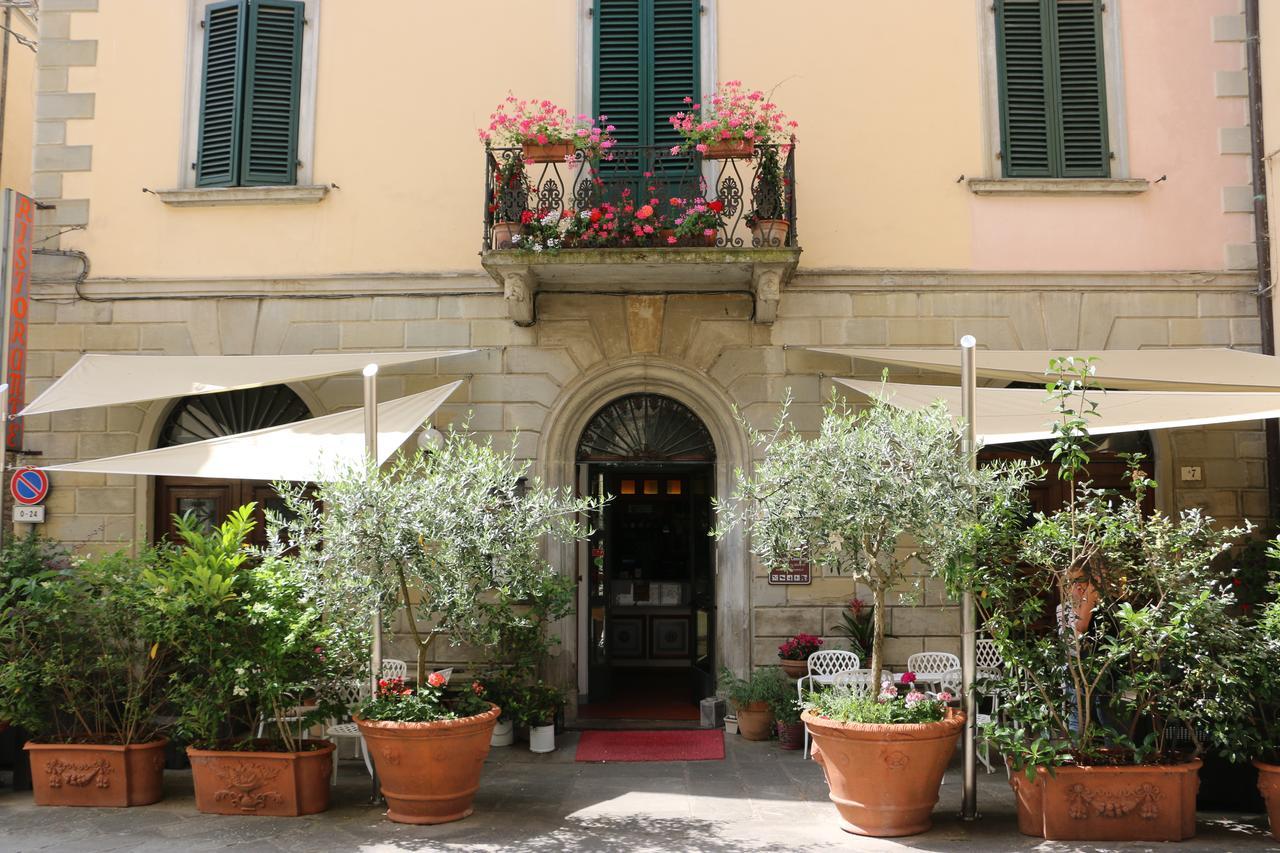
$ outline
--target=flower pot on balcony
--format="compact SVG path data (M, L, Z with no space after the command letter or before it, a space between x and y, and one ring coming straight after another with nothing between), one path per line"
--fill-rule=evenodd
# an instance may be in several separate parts
M806 674L808 670L808 666L807 659L796 660L780 659L780 665L785 674L791 678L797 679Z
M704 159L743 159L753 157L754 149L754 143L750 140L742 139L740 140L723 140L707 144L707 151L702 154Z
M490 245L491 249L512 249L515 245L513 238L521 232L522 226L515 222L498 222L491 225Z
M789 222L785 220L764 219L756 221L751 229L753 236L753 246L760 248L775 248L785 246L789 230Z
M831 800L839 811L841 827L848 832L877 837L897 837L925 832L931 825L931 814L937 802L942 777L954 753L964 722L964 714L954 714L939 722L912 724L880 724L842 723L805 711L801 716L813 740L812 756L823 768Z
M1280 841L1280 765L1275 765L1256 760L1252 763L1259 769L1258 788L1265 800L1270 821L1271 832L1273 837Z
M306 740L300 744L305 748L296 752L186 749L191 763L197 810L203 813L227 815L296 816L320 813L328 809L330 797L330 781L335 743Z
M1201 762L1197 759L1183 764L1132 766L1058 766L1052 774L1038 767L1034 779L1028 779L1025 773L1014 772L1009 779L1017 802L1019 831L1024 834L1059 841L1182 841L1195 835L1195 799Z
M387 817L394 822L414 824L437 824L459 820L471 814L475 795L500 709L492 703L488 712L468 717L432 722L401 722L354 719L367 743L381 782L381 789L388 805Z
M23 748L28 752L34 801L37 805L115 807L140 806L156 802L162 798L165 737L151 742L131 745L28 743Z
M562 162L573 156L575 148L572 141L541 144L526 142L522 144L522 158L525 162L534 163L543 163Z
M757 701L736 709L739 734L747 740L756 741L765 741L771 738L775 720L773 712L767 702Z

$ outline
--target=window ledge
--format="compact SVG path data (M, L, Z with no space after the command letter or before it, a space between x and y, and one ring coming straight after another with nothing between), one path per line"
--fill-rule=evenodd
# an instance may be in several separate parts
M1146 179L1086 178L1004 178L1000 179L969 179L967 183L971 192L978 195L1135 195L1148 191L1151 183Z
M181 207L289 204L312 204L320 202L328 193L329 187L325 185L301 186L208 187L202 188L159 190L154 193L167 205Z

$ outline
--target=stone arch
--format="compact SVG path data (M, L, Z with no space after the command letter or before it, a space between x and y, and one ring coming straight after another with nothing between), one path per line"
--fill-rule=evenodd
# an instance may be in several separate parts
M577 487L578 465L576 454L578 443L590 419L610 402L630 394L651 393L669 397L689 408L706 427L716 448L714 467L716 495L722 498L732 493L735 468L750 468L750 442L734 415L734 403L727 391L705 375L676 362L645 356L614 361L581 375L563 389L548 414L538 448L538 472L551 487ZM723 665L739 673L749 668L751 653L751 605L752 566L745 533L739 529L715 544L716 597L716 671ZM585 657L578 652L586 645L584 620L577 618L559 626L563 648L574 650L570 659L564 661L557 675L567 681L573 677L580 691L585 689ZM579 574L586 556L577 545L554 545L549 556L562 572ZM579 618L585 604L580 596Z

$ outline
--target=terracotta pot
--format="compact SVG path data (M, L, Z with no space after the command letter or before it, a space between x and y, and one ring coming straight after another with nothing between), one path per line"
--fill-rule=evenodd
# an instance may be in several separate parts
M928 831L943 775L952 757L963 726L964 714L955 714L939 722L916 724L845 724L804 712L801 716L813 740L812 757L821 764L844 831L876 837L897 837Z
M789 229L789 222L785 220L758 220L752 229L753 239L753 246L757 248L776 248L785 246Z
M328 809L330 797L330 780L335 743L307 740L302 743L313 745L314 749L296 752L186 749L191 763L197 810L203 813L229 815L296 816L319 813Z
M143 744L119 745L27 743L24 747L29 757L34 800L37 805L119 807L147 805L161 800L163 789L164 750L168 742L166 737Z
M786 723L780 722L776 723L776 730L778 735L780 748L787 750L799 750L803 749L805 728L803 722L798 721L793 723Z
M1010 779L1017 801L1019 831L1025 834L1050 840L1081 841L1182 841L1195 835L1195 799L1201 762L1197 759L1184 764L1137 766L1058 766L1051 775L1045 768L1037 768L1035 780L1028 780L1025 773L1013 773Z
M808 670L807 664L807 660L789 660L780 658L780 665L786 675L792 678L797 679L806 674Z
M774 715L767 702L759 701L737 707L737 717L739 734L747 740L756 741L765 741L771 738L774 725Z
M1280 841L1280 765L1269 764L1255 759L1252 763L1259 770L1258 788L1266 801L1272 836Z
M490 240L490 248L495 249L510 249L514 247L512 238L520 233L522 226L515 222L498 222L491 225Z
M492 703L488 712L462 719L420 723L408 723L354 719L364 736L381 781L381 790L388 803L388 819L397 822L415 824L436 824L458 820L471 815L473 802L500 710Z
M708 143L708 150L701 155L705 159L720 159L749 158L753 156L754 150L753 141L744 139L742 140L726 140L712 143Z
M565 162L566 157L573 156L575 148L572 141L564 142L550 143L543 145L527 142L522 144L522 158L525 162L538 163Z

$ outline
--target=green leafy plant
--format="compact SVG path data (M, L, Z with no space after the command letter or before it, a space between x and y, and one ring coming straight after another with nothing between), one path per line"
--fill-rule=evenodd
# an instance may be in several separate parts
M788 684L781 671L776 667L765 667L754 670L745 678L740 678L727 668L723 668L720 675L720 687L735 708L741 709L755 702L766 702L772 707L793 697L794 689Z
M363 647L333 624L326 623L295 563L288 556L255 557L246 544L254 524L252 503L233 511L223 523L207 532L190 514L174 518L180 542L157 550L155 559L138 579L149 600L144 622L158 649L166 650L173 659L166 690L178 715L177 731L196 747L260 748L255 741L260 722L267 721L267 748L293 752L301 748L304 731L316 722L346 713L342 689L359 676Z
M483 688L476 682L467 689L448 691L445 677L439 673L432 673L422 685L415 689L407 686L403 678L380 679L376 693L360 707L358 713L362 718L398 722L430 722L463 718L483 713L490 707L483 695Z
M754 227L760 220L783 220L787 219L784 192L786 181L781 168L778 148L773 146L764 146L760 150L757 160L757 168L752 196L754 201L754 208L746 215L746 221L749 227Z
M856 596L841 613L841 623L833 627L833 632L848 639L851 651L857 653L860 660L868 660L873 645L874 625L874 605L868 605Z
M828 690L809 693L805 699L804 708L814 714L841 723L887 724L896 723L925 723L941 721L945 717L946 703L951 697L948 693L945 700L919 691L910 690L900 695L898 688L886 684L878 698L862 696L843 690Z

